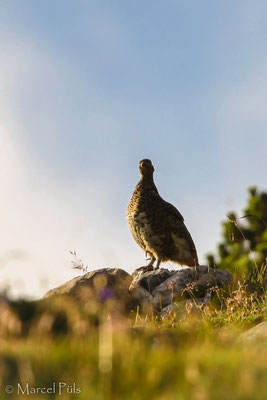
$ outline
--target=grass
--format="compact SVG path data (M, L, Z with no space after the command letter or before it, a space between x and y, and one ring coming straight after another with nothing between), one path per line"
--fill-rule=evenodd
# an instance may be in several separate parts
M266 319L266 289L263 285L262 276L253 275L253 286L248 280L243 283L237 282L230 294L217 290L214 300L209 307L186 307L179 311L171 311L165 316L135 312L125 314L114 300L109 300L103 305L90 303L90 307L82 308L73 301L66 298L57 298L49 301L29 303L25 302L1 303L0 318L1 339L0 354L0 399L26 398L43 399L81 399L140 400L144 399L163 400L249 399L254 400L266 400L267 386L267 359L266 342L243 343L239 338L241 332ZM17 394L18 381L25 390L27 382L29 390L53 388L53 382L57 384L56 393L47 393ZM6 385L12 385L15 391L10 394L5 392ZM66 383L60 396L58 390L59 382ZM80 393L72 393L79 389Z
M24 388L27 382L33 387L49 387L54 382L65 382L70 386L74 384L81 389L81 393L73 395L64 392L61 398L99 399L189 399L266 399L267 354L261 347L255 344L248 347L237 342L232 332L225 331L217 336L204 337L195 332L188 337L177 328L170 331L159 332L149 327L148 331L137 330L129 331L118 330L109 333L112 337L112 352L106 350L110 346L102 342L102 350L99 349L99 336L95 333L89 337L77 338L66 337L53 339L24 339L5 341L1 346L1 398L5 398L2 388L9 384L16 387L18 380ZM39 398L58 398L55 396L42 394ZM16 393L12 395L6 395L6 398L18 398Z

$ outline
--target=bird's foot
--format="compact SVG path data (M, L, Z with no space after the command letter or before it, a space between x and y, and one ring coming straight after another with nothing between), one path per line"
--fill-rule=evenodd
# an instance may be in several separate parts
M143 266L136 269L137 272L145 273L150 271L154 270L154 269L153 265L146 265L148 266Z
M151 271L155 269L153 265L148 264L145 268L144 266L144 271L147 271L145 272L150 271Z

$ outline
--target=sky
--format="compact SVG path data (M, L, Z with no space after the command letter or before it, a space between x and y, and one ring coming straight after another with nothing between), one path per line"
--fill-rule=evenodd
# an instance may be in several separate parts
M176 206L183 215L196 245L201 263L205 263L205 254L215 251L221 236L221 223L228 211L235 210L241 216L247 197L247 187L257 185L262 191L267 189L265 160L267 150L267 4L265 0L225 0L221 3L210 0L127 1L89 0L0 0L0 179L1 185L0 208L0 288L15 297L39 298L48 290L61 284L81 273L72 268L70 251L75 250L89 270L104 267L118 267L130 272L146 263L144 254L130 235L125 216L127 204L139 179L138 163L141 158L151 158L155 168L155 182L162 197Z

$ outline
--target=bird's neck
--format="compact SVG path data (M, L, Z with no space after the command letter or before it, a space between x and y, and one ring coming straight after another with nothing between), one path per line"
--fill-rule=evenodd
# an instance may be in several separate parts
M143 187L147 189L151 189L155 190L155 189L157 190L154 182L153 175L153 174L149 175L143 175L140 180L140 184L142 188Z

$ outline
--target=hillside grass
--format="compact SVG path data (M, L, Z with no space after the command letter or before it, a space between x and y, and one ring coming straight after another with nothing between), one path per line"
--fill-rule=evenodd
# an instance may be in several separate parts
M156 313L148 313L144 310L126 314L122 312L119 304L111 300L104 304L92 303L86 308L81 309L74 301L66 298L57 298L47 302L25 302L1 303L0 318L0 399L26 398L43 399L115 399L140 400L144 399L163 400L249 399L254 400L266 400L267 386L267 343L263 341L253 342L245 342L240 339L240 333L266 319L266 291L262 280L256 277L253 281L241 283L237 282L230 294L217 289L215 298L209 307L201 307L189 305L176 312L172 311L163 316ZM28 396L17 393L18 381L23 389L28 382L29 388L50 388L54 381L57 386L56 393L33 393ZM5 385L13 385L14 393L5 393ZM61 396L58 391L59 382L65 382ZM74 384L82 392L73 394Z

